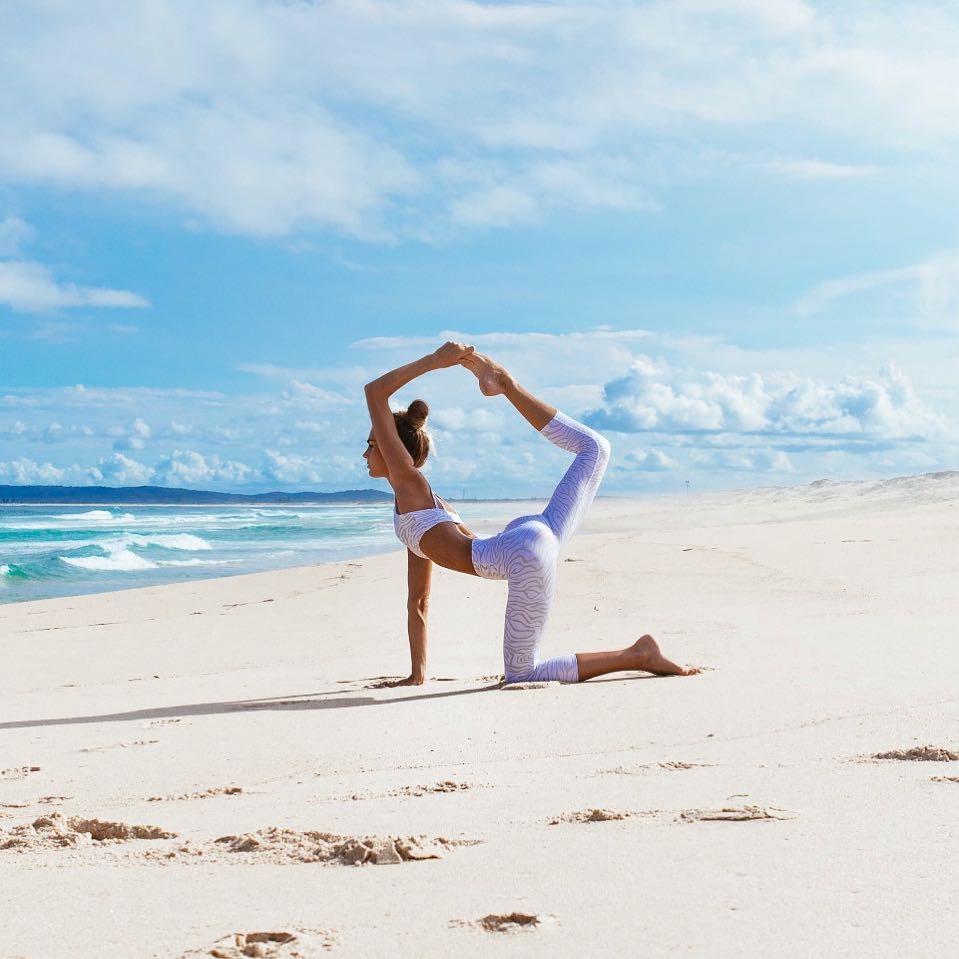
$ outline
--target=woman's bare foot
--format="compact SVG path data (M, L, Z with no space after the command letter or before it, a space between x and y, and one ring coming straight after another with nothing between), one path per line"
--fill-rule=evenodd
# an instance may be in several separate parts
M461 365L471 370L478 379L481 392L486 396L499 395L505 393L509 382L509 376L508 372L485 355L473 352L460 361Z
M695 675L701 671L696 667L682 667L665 657L662 653L658 644L651 635L645 634L626 651L626 657L632 664L626 668L652 673L656 675L669 676L673 675L684 676Z

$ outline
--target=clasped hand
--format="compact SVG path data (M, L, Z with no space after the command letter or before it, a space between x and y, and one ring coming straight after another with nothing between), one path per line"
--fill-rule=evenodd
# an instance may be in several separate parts
M459 364L466 357L474 353L475 347L450 341L448 341L434 352L433 356L438 368L448 368Z

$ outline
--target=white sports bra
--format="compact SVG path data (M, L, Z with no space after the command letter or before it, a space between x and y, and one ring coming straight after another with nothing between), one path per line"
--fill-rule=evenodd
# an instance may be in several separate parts
M419 549L420 540L426 531L441 523L450 522L461 524L462 520L456 512L448 510L432 490L431 491L436 508L416 510L402 514L398 513L394 504L394 527L397 537L414 554L424 559L428 558Z

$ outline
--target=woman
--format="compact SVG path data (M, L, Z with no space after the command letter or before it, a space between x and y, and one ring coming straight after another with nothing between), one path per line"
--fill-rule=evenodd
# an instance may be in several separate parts
M449 341L433 353L387 373L365 386L372 427L365 456L370 476L388 480L396 496L394 523L398 538L408 547L408 626L412 665L410 676L395 685L421 685L426 678L427 610L433 564L483 578L509 580L504 639L505 681L509 682L556 680L571 683L618 671L641 670L661 675L691 675L699 670L683 668L663 656L655 640L646 634L629 647L618 651L569 654L541 661L538 654L552 600L559 551L578 526L593 499L608 463L610 446L605 438L531 395L503 368L471 347ZM444 501L437 496L420 470L429 453L429 440L423 429L428 412L425 402L417 400L405 411L394 413L388 403L390 396L423 373L460 364L475 374L484 396L503 394L531 426L556 445L576 456L542 513L513 519L498 535L478 539Z

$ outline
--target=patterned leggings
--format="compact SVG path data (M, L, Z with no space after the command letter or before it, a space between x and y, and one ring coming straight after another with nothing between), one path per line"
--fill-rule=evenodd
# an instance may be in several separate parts
M554 592L559 551L580 524L597 491L609 461L610 444L604 437L559 411L541 432L544 436L561 448L577 455L557 487L543 513L518 517L510 522L500 534L472 541L472 560L477 574L484 578L509 580L504 636L504 661L506 682L557 680L571 684L579 680L576 656L571 654L540 661L539 651Z

